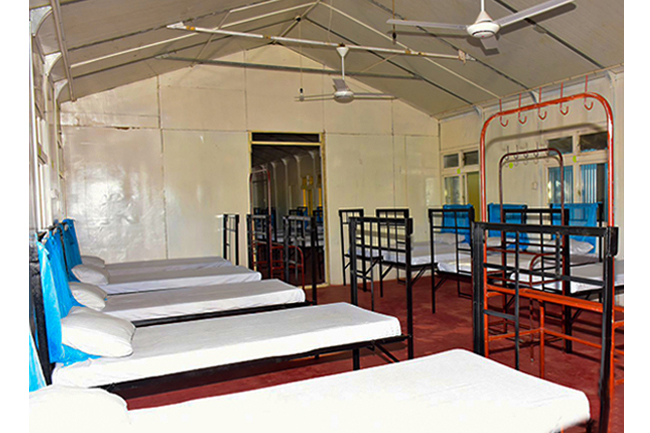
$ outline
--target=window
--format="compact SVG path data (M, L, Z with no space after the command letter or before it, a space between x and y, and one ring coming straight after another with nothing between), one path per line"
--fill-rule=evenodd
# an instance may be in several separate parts
M459 167L459 155L456 153L452 154L451 154L443 156L443 167L446 168L450 168Z
M565 181L562 187L560 180L560 170L556 163L549 159L547 169L547 191L549 203L560 203L562 190L565 195L565 203L602 203L606 206L608 184L607 183L607 131L592 130L577 130L570 134L565 133L561 136L556 136L547 140L547 146L557 148L563 155ZM575 148L572 143L576 143Z
M463 165L465 166L474 165L478 165L479 163L479 152L477 151L468 151L463 153Z
M564 137L553 139L548 140L548 147L555 148L563 154L568 154L573 153L573 139L572 135L567 137Z
M460 176L453 176L444 178L444 186L445 204L462 204L461 189L461 180Z
M579 148L581 152L588 152L600 150L606 150L608 145L607 140L607 132L599 132L593 133L580 135L579 140Z

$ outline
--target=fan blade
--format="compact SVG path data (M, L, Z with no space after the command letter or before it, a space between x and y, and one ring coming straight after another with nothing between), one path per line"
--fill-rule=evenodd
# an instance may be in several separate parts
M498 41L496 37L494 36L490 36L492 37L483 38L479 38L481 42L486 50L498 50Z
M559 7L574 1L575 0L550 0L519 12L507 16L493 21L501 27L503 27L512 24Z
M390 19L386 21L388 24L399 25L413 26L431 28L435 28L449 30L453 30L464 31L467 29L467 25L455 24L436 23L416 21Z
M335 89L336 91L340 91L345 90L348 88L344 80L343 79L335 78L333 80Z
M301 97L299 96L295 98L298 101L310 101L321 100L332 99L334 95L330 94L315 94L313 95L304 95Z
M356 93L355 91L354 95L354 99L382 99L386 100L391 99L396 99L396 97L391 95L378 93Z

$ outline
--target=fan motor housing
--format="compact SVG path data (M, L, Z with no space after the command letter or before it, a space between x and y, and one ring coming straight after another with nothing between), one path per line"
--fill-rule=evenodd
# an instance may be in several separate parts
M494 36L500 29L499 25L491 21L487 21L483 22L478 22L474 24L467 27L467 31L471 36L479 38L485 38Z
M354 98L354 94L351 90L347 89L342 89L344 90L339 90L334 93L334 99L338 102L343 103L347 103L352 102L353 98Z

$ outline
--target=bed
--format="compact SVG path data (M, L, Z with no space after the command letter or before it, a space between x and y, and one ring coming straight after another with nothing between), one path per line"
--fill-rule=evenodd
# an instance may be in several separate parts
M353 368L360 369L359 352L361 348L380 348L386 354L385 344L405 341L410 337L402 334L398 319L359 308L355 305L344 303L311 306L236 316L187 321L136 328L128 321L65 302L57 292L49 256L40 242L36 247L39 251L38 259L41 265L41 283L31 291L41 290L41 297L41 308L35 308L35 322L40 332L38 340L49 344L39 344L39 350L47 351L43 358L54 364L50 380L54 383L86 387L104 386L115 392L138 389L165 382L172 378L195 377L258 363L276 362L328 353L352 350L353 356Z
M175 271L216 268L222 266L239 265L238 237L239 229L239 214L224 214L219 216L222 220L222 256L213 256L135 261L115 263L106 263L102 258L95 256L81 255L74 219L66 219L59 223L63 231L66 261L69 265L70 272L75 265L82 264L99 266L107 272L110 277L117 277L150 272Z
M321 432L344 431L371 431L379 433L399 431L419 432L442 431L453 433L481 432L486 433L550 433L583 423L590 418L589 403L584 393L525 374L464 350L455 349L444 352L398 363L311 379L240 393L199 399L165 406L127 411L125 402L114 395L95 390L65 389L56 386L43 388L30 394L30 425L35 433L49 432L60 421L70 431L75 422L82 424L78 413L71 417L73 411L92 402L85 413L102 414L111 431L155 432L202 431L218 422L219 429L238 431L277 431L296 432L306 430ZM64 407L62 399L70 403Z
M268 280L186 287L175 289L159 290L109 295L98 286L67 281L61 245L60 227L56 227L42 234L41 241L48 252L50 261L55 262L52 270L56 277L55 286L60 296L72 297L78 304L101 311L106 314L128 320L136 326L145 326L180 321L194 320L203 318L252 313L276 309L293 308L309 305L303 289L276 279Z

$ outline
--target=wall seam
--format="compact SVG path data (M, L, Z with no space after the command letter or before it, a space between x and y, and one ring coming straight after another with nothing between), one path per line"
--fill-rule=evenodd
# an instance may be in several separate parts
M164 133L162 121L162 113L161 94L160 77L156 75L158 119L158 126L160 137L161 166L162 184L163 223L165 248L165 256L168 260L170 258L169 237L168 232L167 209L166 192L165 165L164 142Z

